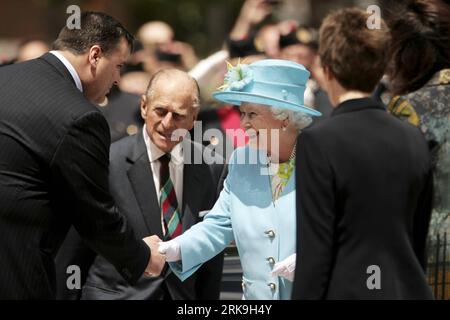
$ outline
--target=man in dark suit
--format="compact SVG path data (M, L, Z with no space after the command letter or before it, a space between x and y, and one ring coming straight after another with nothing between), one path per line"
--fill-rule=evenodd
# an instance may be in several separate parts
M167 211L178 215L174 218L179 220L180 231L186 230L201 220L201 215L213 207L221 187L222 173L224 166L220 164L195 163L195 157L204 153L202 144L186 139L181 142L171 137L179 131L192 129L199 107L199 91L196 81L186 73L175 69L167 69L157 73L150 82L147 94L142 97L141 106L141 114L146 126L135 135L120 140L112 144L110 158L110 189L119 208L125 215L129 223L141 239L154 233L160 238L170 239L176 236L169 233L171 229L177 229L165 217L164 211L169 199L160 198L171 192L163 189L163 173L164 165L170 172L170 183L173 187L173 195L177 204ZM220 254L210 261L200 270L185 282L181 282L167 267L159 277L142 278L133 286L129 286L109 262L101 256L95 256L92 265L83 262L90 258L82 253L82 243L73 236L71 240L66 242L58 257L58 268L65 270L69 264L83 264L88 276L81 292L81 299L145 299L149 300L194 299L219 299L223 258ZM58 286L61 291L59 297L63 299L75 299L80 292L66 290L64 274ZM166 155L170 155L170 160L163 161Z
M431 208L431 168L429 154L425 141L419 130L394 118L386 112L384 106L369 97L384 71L385 49L388 39L388 31L385 24L381 22L381 28L370 30L366 25L370 14L358 9L343 9L327 17L321 26L319 51L325 74L326 89L335 109L329 118L305 130L299 137L297 149L297 257L293 295L293 299L428 299L433 297L425 279L424 269L426 262L424 252Z
M103 100L110 87L120 79L120 67L126 60L130 52L132 37L118 22L105 14L88 12L81 15L81 28L72 30L64 27L54 45L56 50L35 60L4 67L0 71L0 143L2 150L0 154L0 259L2 266L0 277L0 299L52 299L55 294L55 271L54 258L70 226L74 226L91 247L110 261L124 278L134 284L145 272L157 275L164 264L164 258L154 250L150 253L155 245L150 239L138 240L124 218L118 211L108 190L109 129L102 115L93 104Z

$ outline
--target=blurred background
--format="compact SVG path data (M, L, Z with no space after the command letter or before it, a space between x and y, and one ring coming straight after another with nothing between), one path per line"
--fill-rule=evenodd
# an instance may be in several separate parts
M82 10L103 11L117 18L134 34L143 23L153 20L160 20L168 23L174 29L176 39L191 44L200 57L208 55L221 47L226 36L231 29L238 15L244 1L240 0L130 0L124 1L116 0L0 0L0 41L4 43L0 49L0 53L4 55L14 55L14 47L9 46L6 53L6 43L15 43L17 47L21 41L32 38L38 38L49 42L53 41L69 16L66 12L66 8L71 5L78 5ZM355 5L366 7L371 4L378 4L376 0L286 0L280 2L270 19L282 20L289 19L294 19L304 24L318 27L323 17L334 8Z

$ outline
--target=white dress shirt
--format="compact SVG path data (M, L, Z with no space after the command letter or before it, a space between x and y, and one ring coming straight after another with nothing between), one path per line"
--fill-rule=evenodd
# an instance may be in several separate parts
M182 206L183 184L183 179L184 163L182 143L178 143L171 151L171 159L169 163L169 170L171 179L174 187L179 209L181 210ZM156 190L158 201L160 201L160 167L161 165L159 159L164 153L152 141L148 135L146 129L146 125L144 125L142 134L143 135L151 168L153 175L153 179ZM162 213L161 211L161 222L163 231L165 235L165 230Z
M79 90L79 91L83 92L83 90L81 80L78 74L73 66L59 51L53 50L54 51L50 51L50 53L56 56L64 65L72 76L75 82L76 86Z

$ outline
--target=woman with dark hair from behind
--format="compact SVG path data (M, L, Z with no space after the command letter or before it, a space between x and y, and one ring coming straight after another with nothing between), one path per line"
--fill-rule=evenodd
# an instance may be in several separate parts
M430 238L450 230L450 5L448 1L438 0L416 0L408 2L387 21L391 30L392 40L390 51L390 59L391 65L388 71L393 97L388 106L388 110L394 115L420 128L426 136L432 155L435 169L434 174L434 202L429 234Z

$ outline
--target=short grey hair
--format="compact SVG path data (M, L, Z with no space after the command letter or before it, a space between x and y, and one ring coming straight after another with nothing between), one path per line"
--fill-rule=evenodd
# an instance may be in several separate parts
M312 117L302 112L290 110L284 108L276 107L271 107L270 109L274 117L275 118L279 120L284 120L288 119L298 130L302 130L308 126L312 123Z
M193 95L193 103L192 107L196 109L200 107L200 89L198 83L195 78L194 78L187 73L183 71L176 69L162 69L154 74L150 80L146 91L146 95L149 101L153 98L154 92L154 86L158 79L164 76L167 77L176 76L174 77L180 76L184 76L191 81L193 85L196 89L196 91Z

